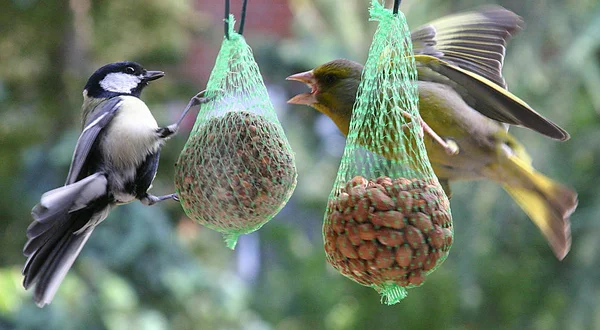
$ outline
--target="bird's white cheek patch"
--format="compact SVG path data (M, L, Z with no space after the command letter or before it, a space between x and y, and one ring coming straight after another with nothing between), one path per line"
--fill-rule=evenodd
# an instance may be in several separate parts
M141 81L139 77L133 75L122 73L108 73L105 78L100 81L100 85L104 90L112 92L121 93L129 93L138 86Z

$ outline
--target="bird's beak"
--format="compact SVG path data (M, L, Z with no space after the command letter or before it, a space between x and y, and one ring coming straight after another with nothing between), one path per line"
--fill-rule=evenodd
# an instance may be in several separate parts
M164 76L165 74L164 72L160 71L146 71L146 72L143 76L143 80L146 82L152 81L160 78Z
M309 105L313 104L318 103L316 99L316 93L318 92L318 88L316 79L312 70L304 72L295 74L287 77L286 80L290 80L297 81L304 83L311 89L311 92L303 93L295 96L287 101L288 104L300 104Z

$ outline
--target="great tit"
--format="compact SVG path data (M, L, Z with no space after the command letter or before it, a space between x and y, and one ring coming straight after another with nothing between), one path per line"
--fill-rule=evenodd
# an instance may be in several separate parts
M157 122L146 105L140 98L141 91L151 82L164 76L163 71L147 71L140 64L133 62L118 62L105 65L92 74L83 90L83 128L75 148L65 185L43 194L40 202L32 210L33 221L27 229L27 240L23 252L27 259L22 272L24 276L23 286L28 289L35 283L34 299L39 308L51 302L62 281L96 226L104 220L114 206L129 203L138 198L144 205L152 205L160 201L177 198L176 194L154 196L148 192L156 175L161 147L166 140L176 133L181 122L189 110L194 106L207 101L200 93L192 98L176 123L165 127L158 127Z

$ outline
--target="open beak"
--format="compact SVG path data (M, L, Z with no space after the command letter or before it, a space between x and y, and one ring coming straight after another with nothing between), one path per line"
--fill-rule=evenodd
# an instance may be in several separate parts
M146 72L143 77L143 80L146 82L152 81L160 78L164 76L165 74L164 72L160 71L146 71Z
M311 105L317 103L316 97L316 93L318 93L318 88L316 79L312 70L304 72L295 74L287 77L286 80L298 81L306 84L312 91L300 94L295 96L287 101L288 104L298 104Z

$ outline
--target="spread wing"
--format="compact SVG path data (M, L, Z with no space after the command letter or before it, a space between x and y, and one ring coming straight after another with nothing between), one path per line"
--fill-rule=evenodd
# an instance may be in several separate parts
M110 122L114 117L122 102L121 98L116 97L108 100L98 105L99 108L95 111L86 122L83 131L78 139L72 159L70 168L65 185L68 185L78 181L88 174L87 170L90 151L96 142L99 134Z
M411 35L414 46L415 59L420 80L445 84L453 88L469 106L488 117L503 123L526 127L552 138L563 141L569 139L569 134L564 130L532 109L529 105L508 91L506 83L502 75L502 70L506 46L510 38L520 31L524 24L521 17L508 10L498 6L487 6L477 10L448 16L438 19L415 30Z
M506 46L509 39L520 31L524 25L522 18L510 11L498 6L486 6L472 11L446 16L418 28L411 33L415 54L430 55L486 78L505 89L506 84L501 72L504 59Z
M534 110L526 103L505 89L485 78L469 71L443 61L431 56L417 55L415 58L419 75L419 80L445 84L452 87L463 99L471 107L486 116L499 122L526 127L549 137L562 141L569 139L569 134L557 125Z

